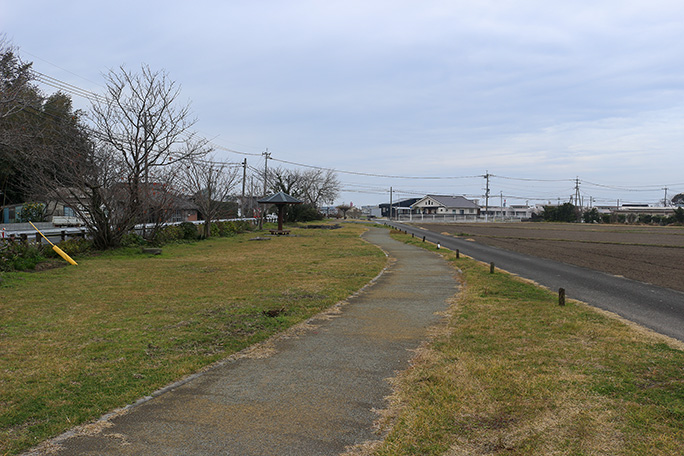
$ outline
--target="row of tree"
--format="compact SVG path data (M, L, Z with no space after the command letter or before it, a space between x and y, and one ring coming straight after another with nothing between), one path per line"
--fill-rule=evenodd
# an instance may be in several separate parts
M541 216L545 221L573 223L582 221L586 223L633 223L656 224L660 225L665 224L676 223L680 224L684 223L684 208L680 207L676 208L672 215L628 214L602 214L595 208L587 209L583 211L579 208L568 202L558 206L545 206Z
M71 209L87 224L97 248L117 247L123 236L140 223L151 224L147 235L152 236L178 207L178 200L191 198L205 222L205 235L210 236L210 222L219 215L229 199L235 199L235 191L241 177L240 164L218 163L208 142L198 137L193 130L196 120L192 115L188 103L181 102L179 86L163 71L154 71L144 64L138 74L121 67L105 75L106 95L92 98L92 108L87 112L74 110L69 96L60 92L45 97L34 83L30 64L21 61L13 47L0 37L0 206L33 201L58 202ZM302 212L333 201L339 191L339 182L333 172L316 170L304 171L277 168L268 173L269 190L287 192L307 203Z

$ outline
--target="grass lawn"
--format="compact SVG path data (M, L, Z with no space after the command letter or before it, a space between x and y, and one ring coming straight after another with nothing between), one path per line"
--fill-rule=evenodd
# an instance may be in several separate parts
M636 328L575 301L559 308L556 294L499 271L491 275L488 266L441 249L441 253L461 272L462 290L451 309L448 322L419 353L413 367L396 378L396 393L384 424L390 430L383 444L374 450L375 455L645 455L665 455L682 454L684 447L684 352L678 343ZM408 236L398 235L401 241L434 248Z
M362 226L349 225L337 230L294 229L292 236L263 241L248 241L255 233L164 247L162 256L150 256L125 250L77 259L79 265L41 272L4 274L0 289L0 454L15 454L41 441L133 401L294 324L351 295L379 273L386 261L383 252L359 238ZM263 313L282 309L275 318Z

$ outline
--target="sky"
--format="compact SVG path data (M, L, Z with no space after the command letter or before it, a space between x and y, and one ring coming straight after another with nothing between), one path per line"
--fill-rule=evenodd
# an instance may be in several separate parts
M36 71L91 92L105 94L105 74L121 67L138 72L142 64L164 71L181 86L181 102L190 104L198 134L215 143L217 159L237 163L246 158L250 167L263 170L265 149L272 155L267 165L303 169L314 167L336 170L343 188L335 204L372 205L389 201L391 187L393 201L430 194L462 195L483 201L489 175L490 205L565 203L579 188L585 206L634 203L662 204L664 197L683 192L682 153L684 137L684 2L678 0L578 0L571 2L540 0L390 0L299 0L91 1L0 0L0 29ZM90 101L73 95L75 107L88 110ZM47 94L57 90L44 86Z

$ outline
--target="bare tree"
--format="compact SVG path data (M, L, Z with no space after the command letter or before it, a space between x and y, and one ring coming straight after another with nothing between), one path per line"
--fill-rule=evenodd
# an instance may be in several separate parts
M330 170L319 170L313 169L302 173L302 199L313 206L318 207L322 204L332 204L339 193L340 189L340 183L334 171Z
M344 219L348 218L347 217L347 212L353 207L349 204L344 204L344 203L335 207L341 212Z
M205 221L204 228L204 236L208 238L211 233L211 222L216 219L223 205L233 191L238 181L239 171L239 165L232 166L228 164L215 162L210 154L212 149L206 149L206 156L202 158L195 157L181 164L180 181L184 192L192 197Z
M121 183L125 185L126 201L120 209L125 215L126 228L130 229L138 222L144 220L150 198L150 180L158 170L200 154L204 151L184 147L193 135L190 130L196 121L190 115L189 105L179 105L180 90L176 83L170 80L164 71L153 72L147 65L142 65L140 74L133 73L121 67L116 71L112 70L106 77L107 87L107 100L94 102L91 113L97 134L97 140L116 155L121 167Z
M319 170L315 169L304 171L286 169L279 167L271 170L269 180L272 184L272 190L277 191L282 191L302 200L307 204L316 207L322 204L328 203L332 203L339 193L340 188L340 184L334 171L330 170Z

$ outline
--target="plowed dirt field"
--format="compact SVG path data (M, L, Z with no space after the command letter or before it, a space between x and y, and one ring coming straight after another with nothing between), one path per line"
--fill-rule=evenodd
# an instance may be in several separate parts
M684 227L637 226L533 223L469 223L465 224L418 224L423 228L438 233L451 235L500 248L563 262L677 290L684 291Z

